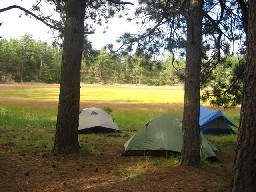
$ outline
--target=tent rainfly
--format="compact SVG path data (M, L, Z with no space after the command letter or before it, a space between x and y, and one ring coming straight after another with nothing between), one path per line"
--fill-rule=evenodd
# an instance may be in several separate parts
M79 122L78 133L104 133L111 132L120 131L118 126L117 125L114 121L112 117L105 111L101 109L93 107L89 108L86 108L81 111L79 115Z
M181 123L182 119L175 115L167 114L155 118L147 123L144 127L137 131L124 145L125 150L123 155L150 155L165 156L173 154L180 154L182 149L183 141L183 136ZM212 157L215 158L215 153L218 149L212 144L201 134L201 145L200 152L201 160L205 160Z
M200 127L200 132L204 134L232 134L236 133L231 129L230 125L231 126L237 127L219 110L210 110L205 107L201 105L200 108L200 117L199 121Z

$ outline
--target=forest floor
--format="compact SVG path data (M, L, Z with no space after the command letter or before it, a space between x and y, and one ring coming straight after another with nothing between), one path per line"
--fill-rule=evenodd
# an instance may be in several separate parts
M30 154L20 152L16 153L10 152L12 148L17 147L15 142L0 143L0 192L74 192L86 191L91 192L107 192L111 191L116 192L192 192L221 192L227 191L230 182L232 167L235 151L233 146L229 146L219 151L217 155L220 162L205 163L201 166L197 168L193 167L182 167L175 163L169 161L163 157L143 157L121 156L124 151L123 140L129 140L128 136L123 135L121 139L117 136L113 134L105 134L97 138L94 147L97 152L89 155L83 154L76 154L64 156L38 152Z
M1 146L0 151L0 192L32 191L46 192L71 191L109 191L154 192L159 191L163 192L167 191L174 192L217 192L226 191L230 182L233 154L227 153L234 149L226 149L221 155L221 162L210 163L199 168L187 167L182 167L177 164L162 165L158 157L126 157L121 155L123 151L123 145L120 143L115 143L112 138L110 143L107 135L96 144L97 150L102 152L95 155L83 155L79 154L64 156L58 156L50 154L16 154L8 153L8 149L13 145L11 142Z

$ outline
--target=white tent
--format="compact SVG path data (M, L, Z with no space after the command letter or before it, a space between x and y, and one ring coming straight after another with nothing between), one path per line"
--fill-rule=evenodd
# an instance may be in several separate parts
M86 108L81 111L79 115L79 122L78 133L98 133L111 132L120 131L117 125L114 121L112 117L105 111L101 109L93 107L89 108Z

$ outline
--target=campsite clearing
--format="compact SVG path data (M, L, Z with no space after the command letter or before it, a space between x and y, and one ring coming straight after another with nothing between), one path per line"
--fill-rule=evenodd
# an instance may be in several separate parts
M176 192L218 192L227 191L230 181L236 137L236 135L210 136L208 137L220 150L217 155L220 161L214 163L204 162L201 168L182 167L178 166L178 158L121 156L124 151L124 143L141 127L150 120L159 115L167 113L182 114L182 103L154 102L156 103L138 102L134 103L122 101L118 102L108 101L104 100L95 102L82 100L81 105L81 109L92 106L102 108L109 107L113 110L112 114L117 123L122 128L122 133L114 133L79 135L79 141L82 150L81 154L63 156L51 154L51 148L53 143L57 109L58 104L56 99L37 99L24 95L19 97L13 93L12 98L7 96L0 96L0 192L8 191L13 192L19 191L40 192L67 191L89 191L87 192L111 191L120 192L118 191L161 192L169 191ZM225 110L225 112L237 125L239 114L239 108ZM33 85L20 85L26 86L26 90L43 87L51 90L51 85ZM1 90L5 89L6 92L15 89L12 84L9 87L5 84L4 88L0 86ZM40 92L41 96L48 97L45 92ZM158 91L159 88L152 87L151 91ZM19 85L15 85L19 89Z

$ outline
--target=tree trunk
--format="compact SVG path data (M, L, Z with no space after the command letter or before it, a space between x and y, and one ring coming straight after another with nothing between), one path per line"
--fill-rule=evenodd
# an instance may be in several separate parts
M85 5L85 0L67 0L65 6L66 16L64 36L63 50L61 72L60 90L58 112L56 128L55 141L53 151L54 153L61 154L75 153L79 151L80 147L78 141L78 132L77 134L79 115L80 91L80 74L82 54L82 50L84 35L84 27Z
M233 172L233 176L231 184L231 192L256 192L256 129L255 131L256 125L256 86L255 88L256 82L256 28L255 17L256 19L256 0L249 0L248 13L247 43L247 62L244 75L244 80L243 99L241 108L238 141L236 155L234 163Z
M203 0L190 0L190 3L188 15L187 44L186 57L186 69L185 90L184 103L183 124L182 122L183 130L183 138L184 138L182 151L182 155L180 165L187 165L196 166L200 164L200 137L199 126L200 104L200 75L201 59L202 27L202 22L203 14L202 10L203 4Z

